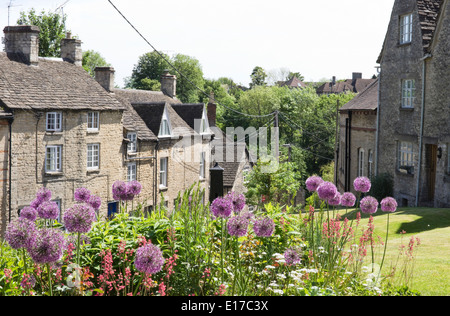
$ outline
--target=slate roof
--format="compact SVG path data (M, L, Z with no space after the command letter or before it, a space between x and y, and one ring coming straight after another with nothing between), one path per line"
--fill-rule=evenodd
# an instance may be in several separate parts
M179 104L171 104L172 107L177 113L191 128L195 130L195 120L201 120L203 114L204 108L205 107L203 103L191 104L177 103Z
M339 109L340 111L367 110L376 110L378 106L378 79L375 79L372 83L368 85L366 89L361 92L348 102Z
M158 135L162 116L164 112L164 108L167 108L171 126L173 136L177 137L180 136L193 135L194 133L193 129L181 118L168 102L155 102L153 103L150 102L146 103L132 103L132 106L136 113L140 116L142 120L151 131L154 135Z
M0 51L0 99L8 109L63 110L125 110L124 106L117 100L107 92L81 67L64 61L60 58L39 58L38 66L32 66L15 61L13 54L7 54Z

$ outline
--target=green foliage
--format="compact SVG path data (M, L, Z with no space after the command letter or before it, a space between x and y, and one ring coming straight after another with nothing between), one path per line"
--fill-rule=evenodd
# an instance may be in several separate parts
M383 173L376 176L373 176L371 180L371 188L368 194L374 197L379 201L380 201L384 198L389 196L393 196L393 188L394 184L392 175L387 173Z
M198 60L189 56L181 54L177 54L171 57L166 54L154 51L145 54L139 57L138 62L134 67L131 76L127 81L126 88L146 90L156 90L158 87L157 82L160 82L162 73L167 70L177 76L177 81L176 90L177 96L183 103L195 103L200 101L203 96L199 90L204 88L204 80L201 66ZM178 72L184 74L181 77ZM172 66L179 70L172 69Z
M66 32L65 25L66 15L62 16L56 13L50 11L47 13L43 10L38 15L33 7L26 13L22 11L17 22L18 25L34 25L40 27L39 42L39 56L46 57L60 57L60 45L61 39L65 38Z
M264 199L268 202L271 201L275 203L288 204L293 195L295 195L299 187L299 174L294 169L294 164L290 162L276 163L275 161L265 160L259 160L246 177L246 181L245 185L248 190L245 194L247 200L250 204L255 205L264 204L261 199L264 195Z
M86 50L88 51L83 51L82 62L82 67L92 76L90 77L95 77L95 71L94 71L96 67L102 67L111 66L101 55L101 54L95 51L91 50Z
M267 75L265 71L262 67L258 66L256 66L252 71L251 76L250 74L251 79L250 88L251 89L257 86L262 86L266 85L266 81Z

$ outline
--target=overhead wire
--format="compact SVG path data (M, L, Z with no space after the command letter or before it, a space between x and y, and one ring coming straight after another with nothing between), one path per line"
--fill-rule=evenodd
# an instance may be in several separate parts
M135 31L161 58L181 76L185 79L194 87L207 97L210 98L212 97L187 77L176 67L162 54L142 35L139 31L124 15L112 2L111 0L108 0L109 2L114 8L123 18ZM275 115L275 111L269 114L261 115L255 115L241 112L225 105L212 98L216 103L225 108L238 114L243 115L248 117L259 118L273 116Z

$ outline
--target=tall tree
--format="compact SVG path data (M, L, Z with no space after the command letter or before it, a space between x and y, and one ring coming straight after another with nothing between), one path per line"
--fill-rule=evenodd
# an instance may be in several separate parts
M262 86L266 85L266 81L267 75L265 71L262 67L258 66L256 66L253 70L250 76L251 78L250 88L253 88L257 86Z
M60 57L60 45L61 39L65 38L66 34L65 24L66 18L65 14L62 16L59 14L51 12L46 13L43 9L39 15L38 15L33 7L27 12L22 11L17 22L18 25L34 25L40 27L39 42L39 56L46 57Z
M163 53L159 54L156 50L143 55L139 57L138 62L133 68L131 76L126 84L126 88L129 88L147 90L149 87L149 80L155 80L160 82L161 76L165 69L169 69L169 63L165 60L170 60L169 56Z

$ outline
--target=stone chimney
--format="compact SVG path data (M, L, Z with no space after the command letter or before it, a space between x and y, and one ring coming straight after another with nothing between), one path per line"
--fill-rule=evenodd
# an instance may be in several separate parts
M106 91L111 92L114 88L115 71L113 67L96 67L94 71L95 71L95 78L96 80Z
M172 98L176 97L176 77L175 75L171 75L168 70L165 70L161 78L161 91L166 95Z
M31 65L38 65L39 41L39 36L40 30L38 26L8 26L4 28L5 40L5 51L9 58Z
M361 79L362 79L362 73L354 72L352 74L352 80Z
M72 63L78 66L82 66L82 57L81 40L73 39L71 38L71 34L69 31L66 36L66 38L61 40L61 58L65 61Z
M211 91L209 101L207 107L207 111L208 123L210 127L215 126L216 126L216 112L217 106L214 99L214 93L212 92Z

